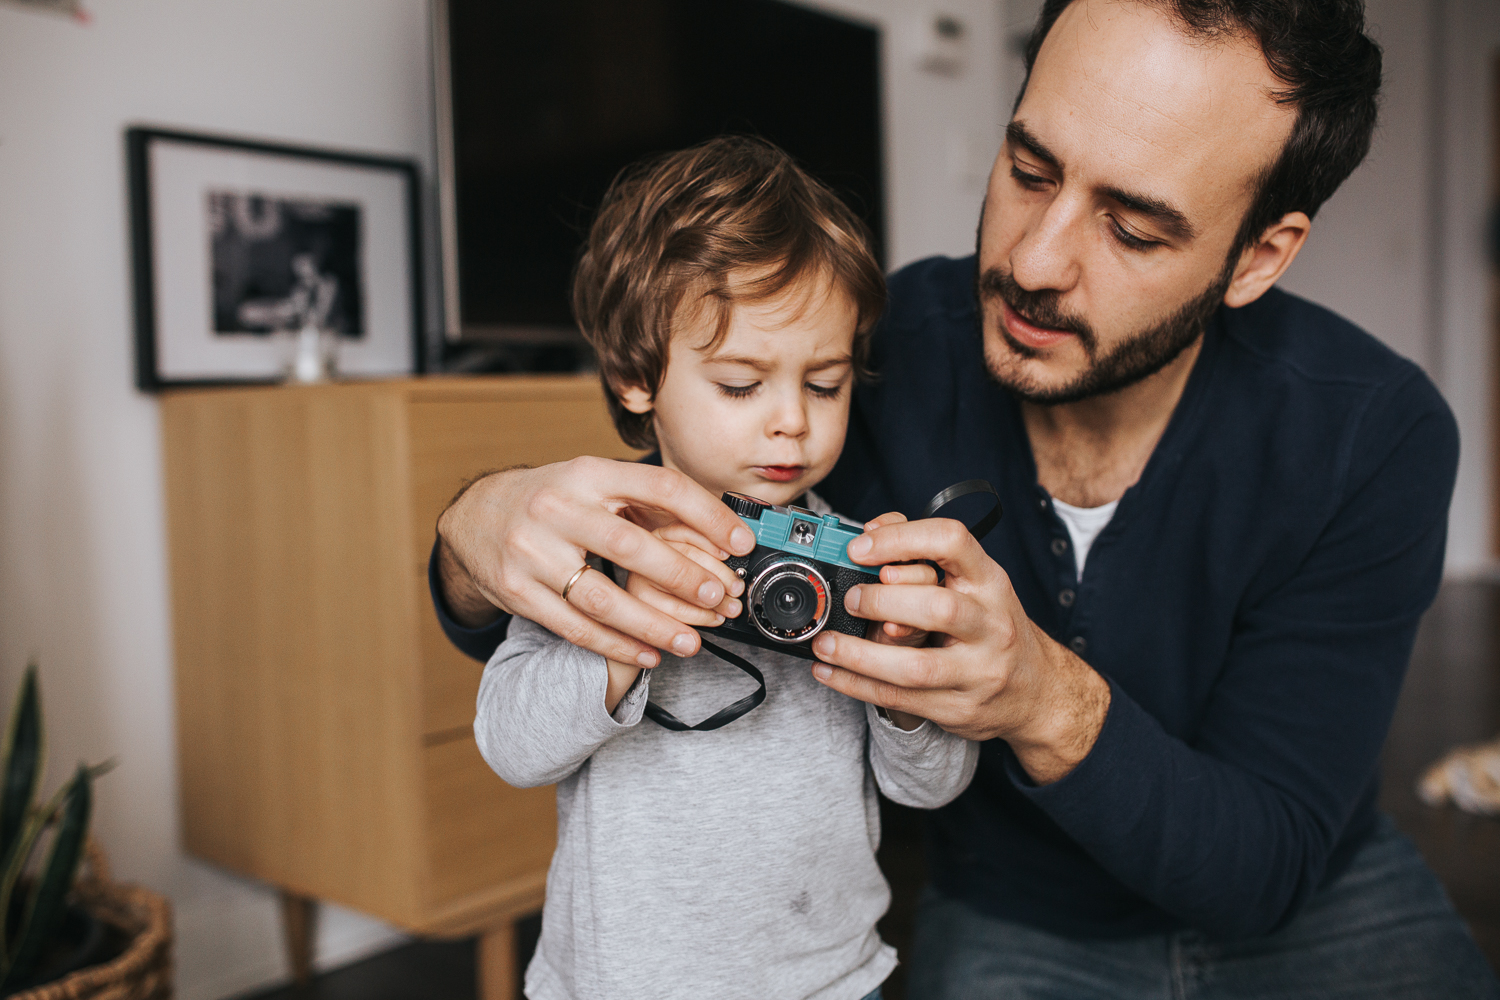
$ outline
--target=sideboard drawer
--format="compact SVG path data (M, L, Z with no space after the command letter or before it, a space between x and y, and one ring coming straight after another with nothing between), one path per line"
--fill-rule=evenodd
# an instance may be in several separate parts
M428 814L430 902L434 908L482 888L520 879L549 866L556 838L555 794L552 786L520 790L506 784L487 766L470 734L431 746L425 750L424 777Z

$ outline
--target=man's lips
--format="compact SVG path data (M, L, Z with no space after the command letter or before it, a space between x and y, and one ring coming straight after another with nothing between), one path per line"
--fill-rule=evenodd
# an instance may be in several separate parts
M1035 349L1044 349L1054 346L1075 335L1067 331L1055 330L1037 326L1024 319L1002 299L1003 321L1009 334L1023 345Z
M803 474L805 467L798 465L791 466L754 466L756 473L768 480L775 482L788 482L794 480Z

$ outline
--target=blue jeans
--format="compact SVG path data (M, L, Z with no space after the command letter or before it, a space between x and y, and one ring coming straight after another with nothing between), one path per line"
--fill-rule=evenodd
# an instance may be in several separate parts
M1121 940L1075 940L979 914L962 903L927 889L918 912L908 984L911 1000L1095 1000L1233 1000L1274 997L1278 1000L1360 1000L1498 998L1500 985L1435 877L1411 843L1384 819L1345 873L1317 892L1291 923L1267 936L1242 942L1214 943L1193 930Z

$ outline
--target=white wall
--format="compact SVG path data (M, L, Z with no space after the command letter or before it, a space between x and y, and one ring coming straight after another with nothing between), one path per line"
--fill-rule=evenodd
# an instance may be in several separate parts
M179 982L184 1000L221 997L284 974L272 894L183 857L177 843L169 632L156 404L132 389L130 295L122 130L130 123L147 123L430 159L429 73L423 0L100 0L89 26L11 6L0 6L0 705L29 654L41 657L55 782L77 760L119 756L122 766L100 783L96 828L122 875L170 893L177 907ZM345 957L390 940L389 932L365 919L332 912L323 921L325 959Z
M0 706L29 655L41 657L55 782L75 760L119 756L123 766L100 783L96 828L122 876L169 893L177 906L179 991L184 1000L212 1000L285 975L274 898L268 890L187 859L177 845L170 641L156 404L132 388L131 319L123 129L138 123L415 157L431 177L430 85L425 0L93 0L90 26L0 3ZM892 263L899 264L930 253L969 253L986 173L1005 117L998 87L998 8L988 0L946 4L969 28L969 64L953 78L925 74L892 37L886 95ZM392 932L372 921L337 911L324 915L319 960L334 964L392 941ZM830 0L824 7L894 27L917 8L894 0Z
M1442 16L1442 142L1438 151L1442 178L1439 239L1440 291L1439 383L1458 417L1463 443L1458 485L1451 517L1448 569L1451 575L1496 575L1492 513L1495 501L1495 339L1500 329L1484 247L1484 222L1492 201L1490 160L1496 148L1491 86L1492 65L1500 55L1500 5L1493 0L1434 0Z
M806 5L876 25L883 29L884 107L889 230L889 265L894 268L932 254L966 255L974 251L975 233L988 174L1010 114L1000 42L1003 6L1000 0L947 0L934 5L917 0L799 0ZM943 74L923 69L919 58L928 23L939 13L957 18L965 26L964 65L956 74Z

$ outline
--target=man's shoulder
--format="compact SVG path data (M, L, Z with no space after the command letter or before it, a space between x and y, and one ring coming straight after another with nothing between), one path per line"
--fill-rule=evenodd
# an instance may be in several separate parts
M903 266L888 277L889 303L882 323L888 328L910 330L925 326L935 321L947 321L971 324L976 312L974 297L975 258L971 256L962 258L936 256L923 259Z
M1220 425L1239 424L1246 432L1257 426L1274 429L1278 451L1291 468L1303 468L1313 456L1343 456L1329 466L1329 472L1344 476L1343 466L1356 482L1360 470L1374 468L1417 427L1429 447L1423 461L1446 477L1457 462L1457 424L1444 398L1423 369L1353 323L1326 308L1279 289L1273 289L1253 304L1219 312L1226 363L1218 363L1213 392Z
M1222 328L1228 342L1238 349L1245 361L1258 360L1265 368L1291 378L1311 382L1371 387L1393 387L1414 379L1427 381L1419 366L1399 354L1360 327L1327 308L1280 289L1272 288L1261 299L1239 309L1221 309Z

